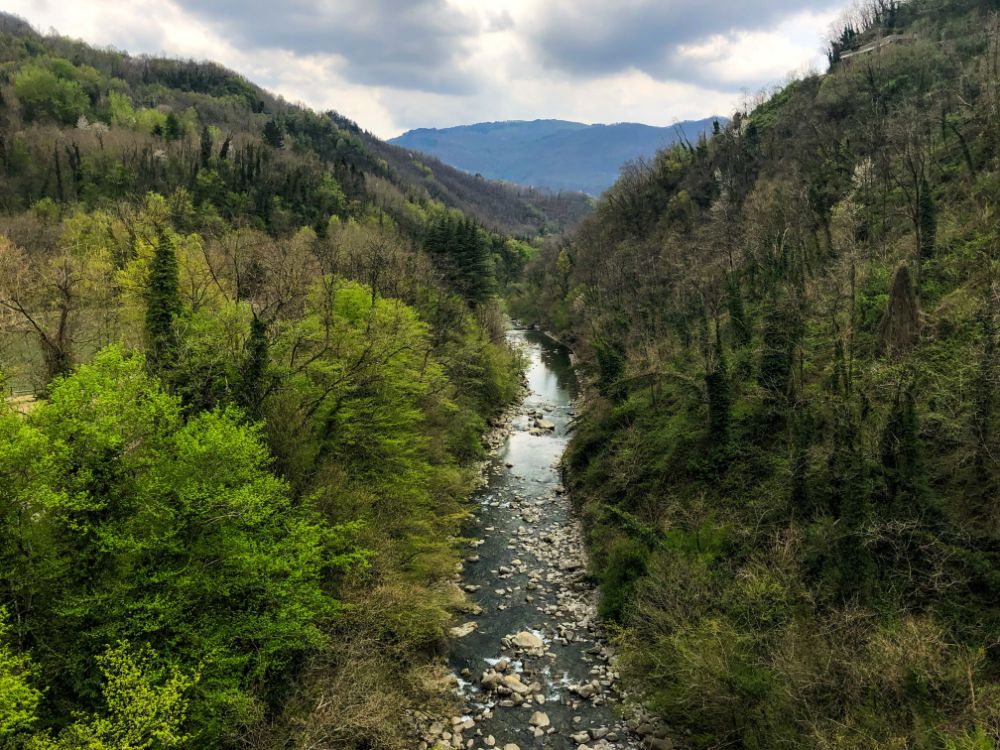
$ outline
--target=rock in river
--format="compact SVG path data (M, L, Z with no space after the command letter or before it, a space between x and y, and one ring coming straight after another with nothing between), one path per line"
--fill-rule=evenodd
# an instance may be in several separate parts
M463 638L476 631L477 623L473 621L471 621L460 626L454 627L450 629L450 635L455 638Z
M539 637L528 631L521 631L511 638L511 644L520 649L532 651L540 651L544 650L544 641Z
M542 711L537 711L530 717L529 724L532 726L540 728L544 728L550 726L550 721L548 715Z

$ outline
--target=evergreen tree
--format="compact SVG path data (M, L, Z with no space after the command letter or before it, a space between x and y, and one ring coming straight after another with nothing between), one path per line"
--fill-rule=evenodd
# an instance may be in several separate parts
M837 413L833 445L828 468L829 507L841 530L836 549L837 558L836 577L839 594L842 600L869 600L874 585L875 569L873 557L865 542L865 528L872 516L863 457L860 452L858 428L844 403Z
M281 149L284 144L284 133L282 127L273 119L269 119L265 125L263 131L263 140L269 146L275 149Z
M976 444L975 475L977 495L991 503L996 483L995 475L992 470L991 449L994 427L997 396L997 373L1000 356L997 345L997 334L993 310L988 307L980 315L983 345L975 387L975 404L972 416L972 427Z
M813 500L810 494L807 475L809 463L808 451L809 447L810 426L804 415L800 413L795 420L793 427L793 438L792 471L790 497L791 512L811 517L815 512L813 505Z
M705 376L709 411L709 434L714 444L725 443L728 438L731 400L730 385L726 370L725 361L720 353L715 368Z
M209 167L212 154L212 141L211 134L207 125L203 125L200 138L200 164L201 168L206 169Z
M925 177L921 177L919 190L918 203L919 229L919 240L920 262L925 261L933 256L936 243L937 225L937 214L936 205L930 188Z
M727 279L727 286L728 290L727 301L729 312L735 339L738 346L745 346L750 343L752 334L750 325L747 319L743 301L742 292L738 281L734 275L730 275Z
M259 418L262 402L267 392L269 365L269 349L270 345L267 334L267 326L259 316L254 315L251 323L250 334L245 346L245 357L241 370L240 400L243 407L251 418Z
M901 393L897 392L895 402L881 440L881 461L887 499L892 512L898 514L912 514L925 506L927 489L922 465L918 422L912 388L907 388Z
M175 321L182 308L179 292L179 275L174 240L170 233L162 230L158 234L156 246L150 268L146 293L147 305L145 321L148 361L152 371L162 371L169 368L172 357L176 354L178 343Z
M495 274L492 242L488 236L474 221L447 216L429 226L425 237L424 246L429 255L433 258L436 266L442 271L450 286L472 305L479 304L487 300L495 291Z
M163 134L167 141L172 141L180 140L184 135L184 128L183 124L173 112L169 112L166 118L163 130Z
M765 319L763 334L763 352L761 356L760 371L758 381L760 385L766 389L772 399L779 399L787 395L792 367L792 342L789 322L783 314L779 307L775 306L770 309Z
M625 371L625 355L618 345L599 340L594 346L598 364L598 371L597 388L602 395L614 401L623 400L626 392L620 381Z

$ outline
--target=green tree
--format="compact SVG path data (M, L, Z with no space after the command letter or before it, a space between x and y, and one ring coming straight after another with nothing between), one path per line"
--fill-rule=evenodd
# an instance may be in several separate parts
M933 195L925 176L921 176L919 185L917 202L919 245L919 259L921 263L933 257L936 244L937 230L937 210Z
M705 375L709 412L709 435L715 445L722 445L728 440L731 402L730 385L724 358L719 356L714 368Z
M7 612L0 607L0 747L6 747L11 738L31 729L36 720L36 711L42 697L42 692L32 685L36 670L28 658L13 651L6 643L8 635Z
M156 245L150 267L146 293L147 306L145 320L146 341L149 364L154 371L168 370L177 351L178 343L176 320L182 310L179 289L178 265L174 237L169 231L161 230L158 234Z
M65 124L75 124L81 114L89 113L90 101L78 82L62 78L50 69L36 64L27 64L14 76L14 91L23 109L26 119L30 120L45 117L50 117Z
M169 112L166 117L163 128L163 137L168 141L176 141L182 139L185 134L185 127L183 123L173 112Z
M284 132L280 124L274 119L270 119L264 124L263 137L265 143L272 148L277 149L281 149L284 144Z
M96 658L104 681L101 690L104 706L94 715L79 719L65 729L54 740L44 735L30 743L31 750L166 750L187 745L190 739L184 728L191 688L198 682L197 672L192 676L184 673L175 666L161 666L149 649L135 650L124 644L119 644Z
M901 515L919 515L919 511L925 506L928 489L924 472L915 399L911 387L905 387L898 392L881 440L881 453L882 471L888 501L894 512Z
M625 373L626 362L625 355L620 346L609 341L598 341L594 345L598 368L597 388L604 397L617 401L624 399L626 392L621 380Z
M270 343L268 337L266 324L259 316L253 315L250 332L245 348L245 357L241 370L240 398L241 404L251 417L259 417L263 400L269 388L270 354L269 355Z
M213 143L211 133L207 124L202 126L200 137L200 167L206 170L210 165L212 155Z
M349 546L349 530L324 526L308 502L293 503L287 485L268 471L271 458L259 432L234 412L206 412L184 421L180 403L147 374L143 358L111 348L54 385L49 401L32 413L30 421L9 435L14 442L0 457L32 456L25 466L2 462L5 501L16 505L35 536L48 541L0 572L0 583L22 612L31 613L22 626L26 637L47 647L37 661L61 717L79 709L93 711L98 688L91 665L109 643L140 643L169 655L184 673L202 675L190 696L190 712L201 743L213 746L223 734L255 720L266 704L265 688L280 685L293 665L324 641L319 623L334 613L335 602L323 589L324 578L357 559Z

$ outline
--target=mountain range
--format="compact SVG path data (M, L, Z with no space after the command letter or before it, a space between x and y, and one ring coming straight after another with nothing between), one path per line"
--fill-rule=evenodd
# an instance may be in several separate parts
M694 142L703 134L711 133L715 122L726 123L724 118L710 117L701 120L680 122L669 127L656 127L637 123L589 124L555 119L491 122L437 129L423 128L409 131L394 139L390 143L432 155L449 165L491 179L508 181L521 185L563 191L579 191L598 196L614 183L623 164L631 160L652 156L659 150L682 140Z

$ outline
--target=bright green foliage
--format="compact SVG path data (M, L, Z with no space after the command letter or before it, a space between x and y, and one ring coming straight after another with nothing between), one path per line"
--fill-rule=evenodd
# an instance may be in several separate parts
M36 719L36 710L43 694L32 683L35 670L29 659L12 651L7 642L9 629L6 612L0 608L0 747L6 747L11 738L31 728Z
M96 716L76 721L53 739L43 735L26 744L30 750L164 750L186 746L190 738L183 731L188 705L188 694L199 678L182 674L175 666L163 667L156 665L152 654L147 651L135 652L123 644L110 649L97 659L103 678L102 693L105 706Z
M16 75L14 81L14 90L29 119L49 117L66 124L75 124L80 115L88 112L90 103L86 93L77 81L65 75L60 76L52 66L32 65L23 67Z
M138 122L136 113L128 96L121 92L115 91L111 91L108 95L109 116L113 124L129 128L134 127Z
M399 748L411 739L405 710L443 698L425 677L461 599L451 580L486 423L517 395L519 358L504 343L506 317L494 290L513 282L533 250L527 243L489 232L456 209L471 209L485 226L513 228L522 237L570 223L588 203L491 184L445 167L416 171L408 154L387 147L336 113L318 113L287 104L214 64L131 57L55 36L0 30L0 58L18 95L0 101L0 147L5 178L0 193L0 295L23 294L28 305L12 332L0 330L0 365L46 393L28 416L0 413L0 601L12 611L9 654L31 654L35 667L15 656L17 683L41 694L34 725L15 740L39 748L323 746L333 736L342 747ZM447 215L456 233L436 264L421 249L429 228Z
M45 682L59 681L62 699L86 708L95 689L90 665L109 642L147 643L203 676L191 698L191 713L199 736L207 742L253 718L262 699L259 685L276 679L303 654L323 643L317 624L332 612L334 603L319 586L330 563L323 552L340 532L324 527L306 505L292 506L285 483L268 472L269 457L257 430L241 425L235 413L206 412L184 422L177 399L167 395L145 372L142 358L111 349L54 386L51 397L13 437L13 450L23 454L43 440L49 448L19 469L41 485L43 492L11 493L48 543L4 572L4 585L18 600L37 600L25 634L48 647L39 662Z

